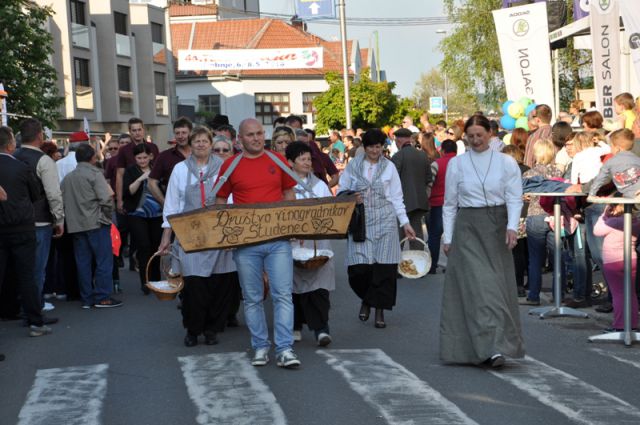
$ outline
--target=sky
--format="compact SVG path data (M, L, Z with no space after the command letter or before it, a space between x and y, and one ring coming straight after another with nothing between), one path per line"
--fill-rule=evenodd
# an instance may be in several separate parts
M439 66L442 56L437 46L443 35L437 34L436 30L449 29L448 25L410 26L382 26L377 28L370 26L347 26L347 39L357 39L361 48L375 47L373 33L376 29L379 35L380 61L381 69L386 71L387 80L397 82L394 93L407 97L411 96L421 74ZM381 18L436 17L444 16L442 0L345 0L347 18ZM271 13L293 15L295 8L295 0L260 0L261 13ZM340 28L338 24L324 24L309 22L307 30L327 40L340 40Z

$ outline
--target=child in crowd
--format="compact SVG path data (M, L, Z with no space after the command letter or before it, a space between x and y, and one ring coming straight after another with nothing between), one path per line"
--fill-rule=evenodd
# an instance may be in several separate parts
M631 130L636 117L634 110L636 105L633 96L629 93L624 93L617 95L614 99L614 103L615 111L618 115L616 120L617 120L620 130L625 128Z
M330 335L328 322L330 306L329 292L335 290L335 275L333 258L317 269L305 269L294 266L293 283L294 329L294 341L300 341L302 337L301 333L304 322L314 332L318 346L326 346L331 343L332 339ZM294 187L296 199L304 199L318 197L328 197L332 195L327 185L313 174L311 158L311 148L304 142L293 142L287 146L285 153L287 159L293 170L313 193L309 192L299 184ZM314 250L314 241L302 240L292 241L293 248L299 247ZM331 250L331 243L327 240L316 241L317 250Z
M594 236L604 237L602 254L603 260L603 271L611 293L613 306L614 318L610 331L621 331L624 326L624 261L623 256L624 246L623 223L623 205L609 205L594 227ZM637 297L631 296L631 328L638 328L638 302ZM636 256L636 251L632 249L632 260L631 293L635 294ZM632 222L632 246L636 245L638 233L640 232L640 221L635 217Z
M611 181L613 182L619 192L626 198L635 198L640 190L640 158L632 150L634 143L634 135L632 131L628 129L621 129L613 132L610 136L612 158L611 158L602 165L598 174L594 179L589 190L589 196L595 196L600 188Z

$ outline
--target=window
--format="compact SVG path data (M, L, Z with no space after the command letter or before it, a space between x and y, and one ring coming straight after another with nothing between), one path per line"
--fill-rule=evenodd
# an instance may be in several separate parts
M154 72L155 98L155 103L156 115L163 116L168 116L168 98L166 95L165 77L165 73L159 72Z
M114 17L115 31L118 34L124 35L128 35L127 28L127 15L122 13L117 12L113 12Z
M131 88L130 67L126 66L118 65L117 68L119 97L120 114L133 114L133 94Z
M203 124L207 119L212 118L216 115L221 113L220 102L220 95L198 95L198 101L197 120Z
M163 29L163 25L156 23L151 22L151 26L152 38L152 42L155 43L164 44Z
M256 118L265 125L272 125L274 118L275 118L281 115L289 115L290 111L289 93L255 93L255 108Z
M93 97L92 88L90 82L89 59L74 58L74 73L75 87L76 103L77 109L89 110L93 110Z
M316 115L317 111L315 107L313 106L313 102L317 96L318 96L322 93L303 93L303 112L308 113L312 115L312 119L315 123L316 119Z
M86 25L85 12L85 3L81 1L75 0L70 0L71 12L71 22L81 25Z
M165 79L165 73L158 72L154 72L154 74L155 94L159 96L166 96Z

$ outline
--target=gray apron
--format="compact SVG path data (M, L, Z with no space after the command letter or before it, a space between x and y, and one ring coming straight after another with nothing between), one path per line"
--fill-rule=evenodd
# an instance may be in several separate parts
M355 187L347 188L361 193L365 208L366 241L362 242L354 242L349 234L346 261L347 266L359 264L396 264L400 262L401 252L398 236L398 224L395 210L392 203L386 197L384 191L384 184L381 178L382 173L391 162L382 156L379 160L378 165L370 183L363 173L365 165L365 154L353 159L348 165L350 171L356 178Z
M183 276L191 276L208 277L214 274L214 270L220 254L220 250L209 250L192 253L186 253L178 242L173 245L174 255L180 260L179 268ZM188 170L188 175L187 184L184 192L185 196L184 208L182 212L186 212L201 208L203 207L200 185L200 174L194 158L191 156L184 161ZM215 194L208 188L212 188L220 168L222 164L222 160L215 155L211 155L205 172L203 173L202 182L205 188L205 206L215 204Z

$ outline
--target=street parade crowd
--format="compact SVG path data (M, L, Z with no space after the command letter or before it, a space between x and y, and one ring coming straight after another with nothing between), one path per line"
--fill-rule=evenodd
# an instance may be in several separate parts
M349 285L361 301L352 315L381 329L386 327L385 313L396 307L397 284L402 256L401 241L407 237L411 249L425 249L419 240L425 240L432 260L427 276L445 272L440 329L440 358L447 363L502 366L506 359L525 356L518 305L541 305L542 273L553 264L554 231L562 232L561 277L565 306L579 309L592 306L593 270L602 270L608 299L598 310L612 315L610 332L623 328L623 222L621 205L590 204L585 197L563 197L561 230L553 228L553 199L529 193L556 192L636 198L640 189L640 104L627 92L615 97L616 120L606 121L597 109L585 110L579 100L554 120L551 108L543 103L527 108L527 127L505 131L499 121L480 112L453 122L430 122L426 113L415 126L411 116L384 128L331 130L327 144L318 143L313 129L304 129L302 118L293 115L276 119L269 134L258 120L250 117L232 126L222 114L200 127L183 117L173 123L174 138L165 151L147 138L142 120L130 118L127 133L98 140L81 131L71 134L63 148L45 138L41 122L31 117L21 122L16 136L9 127L0 127L0 317L25 322L31 338L50 334L58 319L49 315L56 302L77 302L84 310L122 307L120 268L137 270L141 292L149 294L148 281L162 280L161 257L165 257L185 282L179 299L186 346L218 344L218 335L227 327L238 327L240 305L253 349L252 366L264 366L270 361L271 343L264 302L273 302L273 341L276 365L295 369L302 363L293 349L306 325L321 348L331 344L330 315L336 268L346 266ZM337 196L356 195L357 226L350 227L344 263L332 258L313 270L294 266L294 251L301 248L331 251L331 242L283 238L230 249L184 250L167 217L215 205L245 205ZM632 328L638 328L638 305L634 286ZM633 218L633 245L637 243L640 221ZM633 251L633 285L637 258Z

